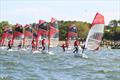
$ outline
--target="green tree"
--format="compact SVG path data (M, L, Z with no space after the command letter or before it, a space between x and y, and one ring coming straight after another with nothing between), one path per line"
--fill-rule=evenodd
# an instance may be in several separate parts
M10 26L9 25L8 21L3 21L1 22L0 23L0 38L1 38L3 31L6 26Z
M116 32L116 29L118 25L118 21L116 20L111 20L109 24L110 26L114 27L113 30L113 32Z
M118 24L120 27L120 20L118 20Z
M75 24L77 28L78 38L86 38L87 35L89 30L90 25L88 23L84 22L76 22Z

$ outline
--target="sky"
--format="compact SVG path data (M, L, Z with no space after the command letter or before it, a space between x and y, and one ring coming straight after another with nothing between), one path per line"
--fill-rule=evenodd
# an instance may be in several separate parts
M120 0L0 0L0 21L5 21L3 20L10 22L12 24L14 24L19 23L24 25L27 24L35 22L36 24L41 19L43 20L50 21L52 16L58 20L62 20L69 21L67 20L75 21L73 20L80 21L85 21L91 23L96 13L98 12L104 16L105 18L105 22L106 26L109 22L109 21L114 19L119 20L120 18Z

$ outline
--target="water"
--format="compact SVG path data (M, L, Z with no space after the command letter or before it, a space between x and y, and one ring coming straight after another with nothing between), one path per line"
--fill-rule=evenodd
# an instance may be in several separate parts
M27 52L0 52L0 80L120 80L120 50L102 50L95 52L85 52L88 56L89 57L88 59L80 58L76 58L71 54L65 54L60 51L61 50L54 49L54 51L58 51L55 55L39 54L34 54Z

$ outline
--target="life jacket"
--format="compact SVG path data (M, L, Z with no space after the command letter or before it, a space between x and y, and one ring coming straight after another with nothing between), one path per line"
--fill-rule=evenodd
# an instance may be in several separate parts
M33 45L31 46L35 46L34 39L31 44Z
M45 43L45 39L42 40L42 45L46 44Z
M74 42L74 46L78 46L78 41L77 40Z
M65 45L63 43L61 47L64 48L65 48Z
M8 45L12 45L12 41L10 40L9 39Z

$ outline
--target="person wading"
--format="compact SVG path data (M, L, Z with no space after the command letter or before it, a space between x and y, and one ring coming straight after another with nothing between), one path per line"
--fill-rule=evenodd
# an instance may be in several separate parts
M62 47L63 51L64 53L65 51L65 47L66 47L64 43L63 43L61 47Z
M45 39L42 39L42 51L46 50L45 49Z
M34 41L36 40L33 39L31 44L32 46L32 50L35 50L35 42Z
M72 52L74 53L78 53L78 40L76 39L74 43L74 47L76 49Z
M8 49L7 50L12 48L12 40L9 40L8 45Z

